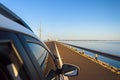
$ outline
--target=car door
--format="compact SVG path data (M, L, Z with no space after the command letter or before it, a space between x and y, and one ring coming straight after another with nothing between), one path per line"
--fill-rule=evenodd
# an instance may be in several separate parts
M33 79L38 80L41 78L39 78L35 69L30 60L28 55L27 54L25 50L20 42L19 38L17 37L15 33L10 32L6 31L0 31L0 76L1 74L1 73L6 74L6 76L5 74L6 79L4 79L5 80L8 78L10 79L7 79L10 80L35 80ZM3 76L2 77L1 75L0 80L3 80L3 79ZM8 77L10 76L11 78L11 79ZM9 76L8 75L7 77L7 73L9 75Z

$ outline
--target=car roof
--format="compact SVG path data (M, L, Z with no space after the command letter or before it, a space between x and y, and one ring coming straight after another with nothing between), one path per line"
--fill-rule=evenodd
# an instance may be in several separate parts
M14 13L10 10L0 3L0 30L5 30L19 33L25 34L38 39L39 41L39 39L33 32L25 22Z
M1 14L10 19L16 22L24 27L25 27L31 30L32 31L26 23L18 16L9 9L0 3L0 14Z

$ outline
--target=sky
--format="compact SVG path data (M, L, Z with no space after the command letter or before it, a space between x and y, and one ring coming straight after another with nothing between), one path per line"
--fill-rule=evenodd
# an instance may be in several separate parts
M42 37L40 37L44 40L50 39L59 40L120 40L120 0L0 0L0 2L11 10L24 20L31 28L35 33L37 35L39 35L40 31L40 27L41 29L41 33Z

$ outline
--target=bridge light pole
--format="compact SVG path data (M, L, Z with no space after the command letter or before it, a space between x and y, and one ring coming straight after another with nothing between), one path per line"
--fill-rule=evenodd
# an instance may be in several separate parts
M42 34L41 25L40 23L39 34L39 38L42 39Z

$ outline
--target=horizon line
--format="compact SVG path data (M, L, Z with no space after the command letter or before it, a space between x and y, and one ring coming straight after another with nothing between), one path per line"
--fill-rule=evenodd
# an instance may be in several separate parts
M67 39L69 40L65 39L66 40L62 39L64 40L57 40L60 41L120 41L120 40L73 40Z

